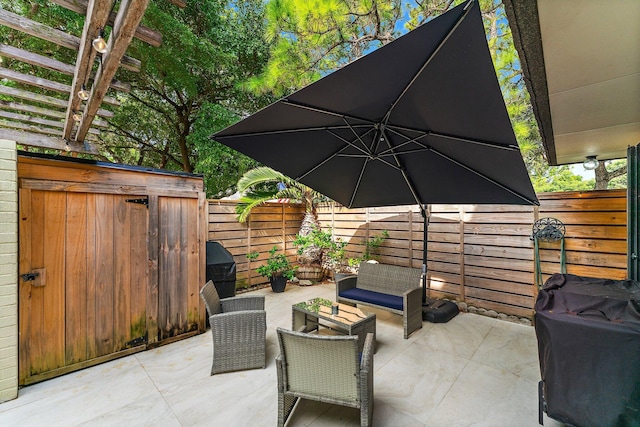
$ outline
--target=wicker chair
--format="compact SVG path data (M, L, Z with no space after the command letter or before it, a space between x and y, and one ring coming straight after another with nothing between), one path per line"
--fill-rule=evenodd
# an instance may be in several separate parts
M374 341L373 334L367 334L361 357L358 351L358 336L320 336L278 328L277 332L280 348L280 354L276 359L278 386L278 426L284 426L298 399L302 398L352 407L360 409L361 426L370 426L372 421L373 407L373 351Z
M211 375L223 372L257 368L265 368L266 364L266 313L264 309L264 296L235 297L220 299L213 282L209 280L200 291L200 296L204 301L210 316L209 320L213 339L213 360Z

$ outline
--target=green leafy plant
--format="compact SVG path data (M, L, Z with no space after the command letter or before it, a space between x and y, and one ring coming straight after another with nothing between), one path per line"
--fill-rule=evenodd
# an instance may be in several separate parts
M354 258L349 258L347 264L352 270L356 270L361 262L365 262L371 260L375 260L377 257L376 251L389 236L388 231L386 230L382 230L381 234L377 236L373 236L368 239L365 243L365 250L362 256Z
M319 265L323 264L324 254L331 249L334 245L331 232L323 230L314 226L308 234L304 234L298 233L293 243L297 247L298 261L303 264L314 264Z
M284 253L277 253L278 249L277 246L274 246L269 252L269 256L263 265L259 266L256 270L263 277L270 279L274 277L282 276L287 277L288 280L292 280L295 276L297 267L293 266ZM259 252L253 252L246 255L249 260L256 260L259 256Z
M331 231L327 231L317 228L313 228L309 234L305 235L298 234L293 242L298 249L298 255L307 254L312 251L320 251L322 255L318 257L321 262L322 267L333 270L335 272L341 272L346 269L347 265L346 254L346 250L347 242L343 241L339 238L333 238Z

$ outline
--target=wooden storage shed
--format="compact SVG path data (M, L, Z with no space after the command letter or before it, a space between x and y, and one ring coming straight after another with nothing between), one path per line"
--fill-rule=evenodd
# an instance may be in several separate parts
M204 331L206 313L199 297L199 289L205 279L206 203L202 176L69 158L18 153L19 212L19 384L24 385L52 377Z

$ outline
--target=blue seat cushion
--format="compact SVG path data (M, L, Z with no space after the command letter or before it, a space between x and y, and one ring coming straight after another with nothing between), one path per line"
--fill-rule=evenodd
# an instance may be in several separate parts
M382 306L398 310L403 310L403 300L402 296L391 295L357 288L352 288L344 291L340 292L340 296L348 299L360 301L380 306Z

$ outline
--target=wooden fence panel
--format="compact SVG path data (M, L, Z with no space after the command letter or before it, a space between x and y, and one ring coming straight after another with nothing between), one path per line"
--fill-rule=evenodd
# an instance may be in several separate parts
M622 190L539 194L541 207L501 205L431 205L428 239L428 277L432 295L451 298L479 307L519 316L531 317L536 296L534 246L531 237L533 223L539 218L552 217L561 220L566 226L565 248L568 272L581 275L621 279L626 277L626 192ZM407 206L349 209L331 204L319 206L318 214L322 227L333 232L334 237L347 241L347 257L358 257L364 252L366 240L386 230L389 235L377 252L377 259L384 263L421 268L423 251L423 220L418 206ZM246 252L261 251L261 258L275 243L293 259L296 249L291 245L304 214L303 206L292 204L269 204L256 209L247 224L239 224L234 217L235 202L209 201L209 239L219 241L232 252L237 263L238 286L247 286L265 282L246 261ZM540 255L544 281L552 274L560 271L560 245L556 243L541 243Z
M209 200L208 231L208 240L215 240L222 244L233 256L236 263L236 287L248 287L268 283L268 280L259 275L255 270L267 256L267 252L274 246L278 247L279 251L284 251L291 260L295 260L296 250L292 243L300 227L305 212L304 205L300 204L280 203L270 203L254 208L246 223L238 223L235 211L236 201ZM259 252L261 256L256 260L251 262L247 260L246 253Z

